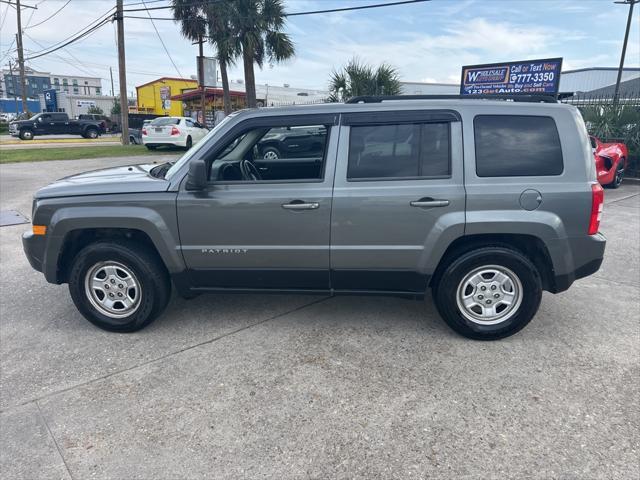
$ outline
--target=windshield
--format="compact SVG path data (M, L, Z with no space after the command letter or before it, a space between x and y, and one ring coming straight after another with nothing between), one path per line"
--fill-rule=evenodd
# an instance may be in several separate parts
M231 118L235 116L237 112L234 112L224 118L221 122L208 132L206 136L187 152L174 164L171 167L166 173L165 178L169 179L184 165L193 157L199 154L208 144L208 140L220 130L222 126L226 124Z
M175 125L179 124L180 120L179 118L165 117L161 117L154 119L151 123L152 126L158 126Z

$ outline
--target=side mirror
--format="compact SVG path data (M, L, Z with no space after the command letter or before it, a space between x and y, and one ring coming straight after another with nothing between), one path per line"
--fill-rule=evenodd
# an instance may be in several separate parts
M206 164L203 159L198 159L190 161L186 185L186 189L193 191L204 190L207 185L207 177Z

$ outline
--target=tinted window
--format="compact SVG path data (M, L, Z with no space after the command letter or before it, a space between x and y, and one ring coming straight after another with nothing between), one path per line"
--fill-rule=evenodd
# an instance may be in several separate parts
M161 117L154 119L151 123L151 125L156 126L178 125L180 121L180 118L166 117Z
M402 124L367 126L352 126L350 132L348 173L348 179L424 178L446 176L450 175L450 139L448 123L431 123L427 124Z
M537 176L560 175L563 170L563 161L559 136L554 120L550 117L499 115L476 116L474 122L476 159L476 172L479 177L530 176Z

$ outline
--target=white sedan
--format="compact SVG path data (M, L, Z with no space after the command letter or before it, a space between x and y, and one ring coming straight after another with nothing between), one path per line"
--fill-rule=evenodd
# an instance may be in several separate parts
M170 145L184 147L189 150L192 145L201 140L208 132L206 128L191 118L187 117L158 117L149 124L142 128L141 134L142 142L147 148L151 150L163 145Z

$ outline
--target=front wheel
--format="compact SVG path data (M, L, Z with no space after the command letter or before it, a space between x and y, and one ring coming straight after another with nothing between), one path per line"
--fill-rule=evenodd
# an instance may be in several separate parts
M541 300L542 290L540 274L530 260L518 251L505 247L485 247L465 253L448 265L433 287L433 295L437 309L447 324L454 330L465 337L481 340L493 340L503 338L514 334L526 326L536 313Z
M80 251L74 260L69 277L69 290L75 305L83 316L92 323L102 329L117 332L131 332L139 330L151 323L165 309L170 297L171 288L168 275L160 260L154 255L132 243L115 241L91 244Z
M28 129L24 129L19 132L19 138L22 140L33 140L34 136L33 131L32 131Z

